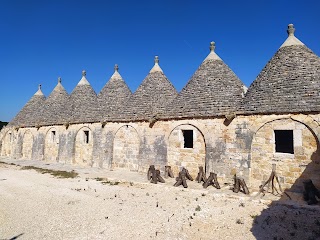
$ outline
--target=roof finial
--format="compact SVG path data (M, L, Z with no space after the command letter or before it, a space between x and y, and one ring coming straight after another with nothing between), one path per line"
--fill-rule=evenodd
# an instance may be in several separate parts
M215 42L211 41L213 42L210 42L210 52L213 52L215 49Z
M294 35L295 29L293 24L289 24L288 27L287 32L289 36L290 36Z
M155 64L158 64L159 62L159 57L157 56L156 55L154 60Z
M40 83L38 86L38 90L41 90L42 85Z
M118 72L119 69L118 64L115 64L114 68L115 72Z
M58 83L61 83L61 77L58 77Z
M82 72L82 76L86 76L86 71L84 69Z

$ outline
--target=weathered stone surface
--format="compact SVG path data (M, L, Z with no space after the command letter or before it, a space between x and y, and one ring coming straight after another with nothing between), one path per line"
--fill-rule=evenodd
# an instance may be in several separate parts
M194 74L186 85L179 94L161 115L161 118L183 118L223 116L235 112L239 106L244 95L245 87L244 85L231 69L220 59L212 59L207 57Z
M126 103L124 107L119 110L117 116L116 120L124 121L139 120L149 120L159 114L177 95L177 93L174 87L164 74L162 71L156 71L148 74L136 91L129 99Z
M62 124L60 125L67 123L70 119L72 111L72 104L70 104L70 99L68 94L64 88L61 83L61 82L60 78L59 81L57 85L45 101L43 105L44 106L41 106L39 115L40 115L39 119L36 120L37 124L42 126L45 125L57 125Z
M119 108L123 108L125 104L131 96L132 94L130 90L127 85L118 72L117 67L115 72L110 79L102 89L98 95L98 99L100 110L100 115L98 121L103 121L112 120L117 117L116 113L118 112Z
M46 99L42 92L40 86L39 89L33 96L20 111L8 125L9 126L22 127L35 126L36 124L36 120L40 118L40 109L43 105Z
M96 93L95 92L89 83L86 79L84 74L82 78L78 84L72 92L70 96L71 103L72 108L72 112L70 120L69 119L70 123L86 123L97 122L97 116L100 116L99 106Z
M248 114L294 113L315 112L320 112L320 96L319 92L320 86L320 58L304 45L295 45L280 48L264 68L249 88L243 101L240 112Z

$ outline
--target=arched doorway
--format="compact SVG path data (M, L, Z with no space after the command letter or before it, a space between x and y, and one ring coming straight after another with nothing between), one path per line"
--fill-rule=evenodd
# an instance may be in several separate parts
M27 130L24 134L22 148L22 158L25 159L29 159L29 161L32 157L33 139L34 141L31 131Z
M314 133L303 123L290 119L280 119L268 122L259 129L254 136L251 148L251 187L257 188L270 177L272 169L272 164L275 164L277 173L279 177L281 184L284 189L290 189L294 191L303 191L303 186L302 182L307 178L315 180L319 182L319 164L316 164L320 157L317 138L316 138Z
M51 128L47 133L45 139L44 156L44 160L50 162L58 162L58 158L59 142L59 136L57 131L55 128Z
M12 131L8 131L3 138L1 144L1 156L11 156L12 152L12 150L14 138Z
M93 146L93 135L91 129L87 127L82 127L78 132L76 136L75 142L75 146L74 163L77 164L84 166L92 166L93 164L92 158Z
M135 128L129 125L127 125L122 127L116 132L114 140L113 149L113 155L112 168L125 168L134 171L139 171L139 151L140 141L139 136Z
M177 175L181 167L187 168L190 174L194 177L197 175L199 166L203 166L205 170L206 163L205 160L205 141L203 135L197 127L188 124L184 124L180 125L173 129L169 136L168 153L167 157L168 163L171 167L175 175Z

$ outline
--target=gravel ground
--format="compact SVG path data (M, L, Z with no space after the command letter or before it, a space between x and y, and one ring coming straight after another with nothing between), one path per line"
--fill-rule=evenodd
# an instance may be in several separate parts
M137 239L320 239L320 205L308 206L301 202L276 199L272 203L268 200L253 199L241 193L236 195L226 188L221 190L213 189L172 187L172 184L154 184L139 182L120 182L113 180L100 179L92 178L92 174L81 175L75 178L60 178L54 177L49 174L42 174L32 169L24 170L18 166L6 164L0 164L0 239Z

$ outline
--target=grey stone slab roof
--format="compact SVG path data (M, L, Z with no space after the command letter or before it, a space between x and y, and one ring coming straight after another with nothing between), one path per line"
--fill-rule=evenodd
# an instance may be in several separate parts
M239 78L235 74L221 59L214 51L214 43L212 42L210 47L211 51L210 53L196 71L187 84L172 103L166 107L165 111L161 114L161 118L188 118L207 117L220 116L233 113L235 112L240 104L246 88Z
M123 107L123 106L128 100L131 96L132 95L131 91L128 87L124 80L122 78L118 71L118 67L116 64L115 68L115 72L114 73L106 84L102 89L98 95L98 99L100 110L101 117L101 121L111 120L115 117L117 117L116 113L117 113L118 109Z
M123 107L118 111L117 118L114 118L114 120L128 121L141 120L148 120L162 111L165 107L168 104L177 96L177 92L172 84L165 75L161 69L158 63L158 58L156 57L154 66L133 95L129 99Z
M61 78L59 78L58 83L46 100L44 103L43 107L41 108L40 113L39 125L52 125L59 124L59 125L67 123L69 121L71 114L71 107L69 95L61 83Z
M100 115L99 106L96 93L86 78L86 73L87 72L83 71L83 77L79 82L70 95L71 104L72 108L72 111L70 119L70 123L87 123L100 121L96 118Z
M241 108L240 113L251 114L280 113L291 113L316 112L320 112L320 58L297 39L291 36L288 29L289 37L266 65L249 88L243 101ZM294 26L289 24L289 28Z
M39 85L39 89L38 90L19 112L8 125L10 126L23 127L28 127L35 126L36 124L36 120L39 119L40 115L40 109L43 105L45 101L46 97L44 95L41 90L41 85Z

